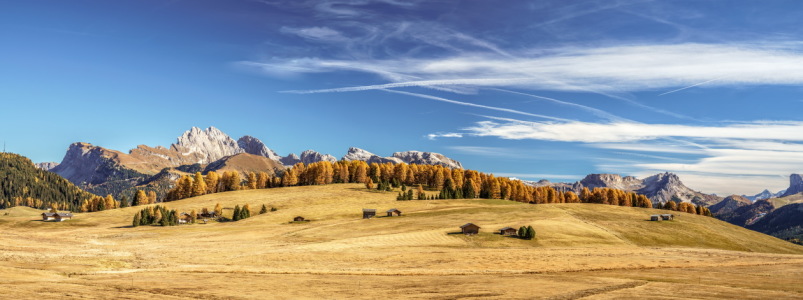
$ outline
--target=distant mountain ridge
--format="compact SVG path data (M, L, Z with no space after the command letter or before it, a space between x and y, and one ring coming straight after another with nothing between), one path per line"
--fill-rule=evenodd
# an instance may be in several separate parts
M88 191L101 195L112 194L117 198L122 194L130 193L134 187L144 184L160 183L151 187L161 194L170 179L197 171L235 170L243 172L251 172L264 171L273 174L282 172L285 168L300 162L307 164L323 161L337 162L334 156L310 150L302 152L300 157L292 153L284 157L280 156L258 139L247 135L235 140L215 127L204 129L193 127L181 135L169 147L140 145L126 153L97 146L87 143L78 142L70 145L61 163L55 166L51 170ZM454 168L462 168L461 163L437 153L415 151L395 152L391 158L382 158L362 149L351 147L343 160L364 160L370 163L375 162L430 164L436 164ZM159 180L150 177L159 175ZM52 166L43 164L42 168ZM172 169L165 174L165 169Z
M757 194L750 196L746 195L742 195L742 197L744 197L752 201L762 200L782 197L786 192L786 190L782 190L776 193L773 193L766 189L765 190Z
M667 201L686 202L707 206L720 202L721 198L715 195L711 195L692 190L684 185L676 174L667 172L653 175L643 179L639 179L633 176L623 176L616 174L590 174L581 180L572 184L568 183L554 183L544 180L528 183L535 186L551 186L563 190L571 190L576 193L580 193L584 187L589 189L598 188L612 188L635 192L646 196L651 199L654 204L659 203L666 203Z

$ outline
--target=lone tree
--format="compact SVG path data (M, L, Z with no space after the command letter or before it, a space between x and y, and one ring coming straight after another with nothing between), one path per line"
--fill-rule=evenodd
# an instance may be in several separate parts
M259 213L260 214L264 214L268 212L268 210L265 204L263 204Z
M373 181L370 177L366 179L365 184L366 188L370 190L371 189L373 189L374 183Z

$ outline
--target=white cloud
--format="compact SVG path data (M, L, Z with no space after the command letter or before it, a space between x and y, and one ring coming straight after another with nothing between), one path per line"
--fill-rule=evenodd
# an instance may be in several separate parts
M575 121L571 122L531 122L517 121L502 123L491 121L479 121L476 126L466 128L467 133L477 136L488 136L506 139L527 139L572 142L596 143L629 142L677 137L686 138L715 139L740 139L790 141L803 141L803 122L769 123L754 123L732 124L724 126L701 126L670 124L649 124L624 122L608 123L595 123Z
M323 60L305 61L335 72L337 66L351 70L359 69L373 74L375 70L411 76L421 80L397 81L388 84L370 85L318 90L296 91L301 93L340 92L420 86L460 85L482 87L507 87L534 90L583 91L596 91L607 93L664 89L697 85L705 86L740 85L791 85L803 83L803 54L795 48L776 48L761 44L736 45L700 44L679 44L675 45L641 45L598 48L576 48L556 49L550 54L518 55L518 58L505 56L499 53L485 54L462 53L451 57L426 59L403 58L371 61L371 69L359 67L366 63L362 61ZM299 61L290 61L273 64L284 65L294 65ZM307 65L298 70L312 69Z
M350 40L338 31L337 31L328 27L312 27L302 28L286 27L282 27L279 31L283 33L296 35L308 40L316 41L321 42L345 42Z

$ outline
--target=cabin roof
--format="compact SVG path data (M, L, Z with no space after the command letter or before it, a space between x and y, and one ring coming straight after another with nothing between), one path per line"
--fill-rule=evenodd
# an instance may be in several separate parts
M389 212L400 211L398 209L394 208L391 209L386 211Z
M515 228L509 227L505 227L503 228L499 229L501 230L505 230L503 231L514 229L512 230L516 230Z
M376 212L376 209L363 209L363 212Z
M460 227L460 228L464 228L472 226L474 226L478 228L480 228L480 226L478 226L472 223L467 223L461 226Z
M663 214L660 216L673 216L673 214Z

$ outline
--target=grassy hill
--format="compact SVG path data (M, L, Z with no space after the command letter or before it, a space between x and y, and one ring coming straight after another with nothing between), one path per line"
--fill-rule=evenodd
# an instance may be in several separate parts
M803 289L793 275L803 271L803 247L708 217L679 213L675 221L647 222L649 215L667 211L593 204L553 204L533 205L501 200L463 200L395 201L396 194L367 191L361 184L335 184L220 193L165 203L169 208L188 212L221 203L227 216L235 205L251 204L255 216L241 221L164 227L154 226L129 227L133 216L142 206L76 215L75 220L59 223L38 221L40 210L21 207L0 211L0 230L10 233L0 236L0 285L18 298L40 297L45 290L54 295L141 298L362 298L386 297L389 289L400 297L458 299L531 299L535 297L578 298L583 296L607 294L613 298L637 295L653 298L665 296L661 291L669 290L678 298L732 297L765 297L788 298L803 295ZM494 234L500 227L532 225L537 232L537 239L529 241ZM458 235L459 226L469 222L482 226L479 236ZM363 208L377 208L377 218L361 219ZM383 212L394 207L404 212L401 217L385 217ZM279 210L256 216L262 204ZM304 216L309 222L291 223L294 216Z
M334 184L336 185L293 187L261 190L249 190L214 194L166 203L169 208L189 212L193 209L199 211L205 207L211 210L219 202L224 208L224 216L229 216L234 206L248 203L252 208L254 217L238 222L182 226L178 228L147 227L147 229L133 228L128 231L184 231L188 234L219 231L250 233L254 231L263 231L274 240L298 241L297 237L322 247L370 246L377 235L387 236L401 244L422 246L519 247L590 247L613 246L660 247L686 247L774 253L801 253L802 248L766 235L708 217L679 213L674 221L658 222L647 221L650 214L667 213L660 210L592 204L562 204L534 205L502 200L457 200L395 201L396 194L368 191L358 184ZM85 226L128 226L137 207L92 213L80 214L70 224ZM493 234L500 228L507 226L516 227L530 224L537 230L537 239L530 241L509 238ZM483 227L480 235L469 239L452 233L459 232L459 226L471 222ZM362 208L377 208L378 217L370 220L361 220ZM403 212L403 217L385 217L385 210L396 208ZM255 215L263 204L279 210L262 215ZM305 224L287 224L296 216L302 216L312 221ZM34 222L48 227L64 225ZM30 222L21 222L17 226L31 226ZM304 235L297 234L300 229Z

